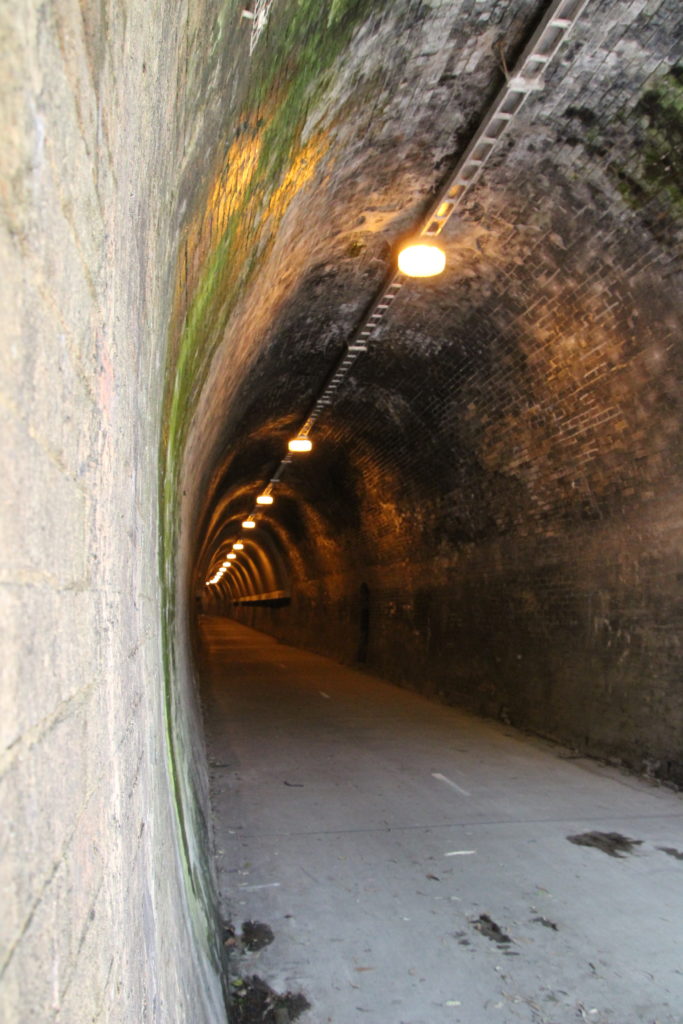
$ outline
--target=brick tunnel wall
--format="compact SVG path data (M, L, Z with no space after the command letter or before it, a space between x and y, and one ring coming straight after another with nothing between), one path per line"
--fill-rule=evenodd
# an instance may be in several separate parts
M418 413L379 460L370 439L391 407L350 399L346 424L321 427L318 460L301 469L297 493L323 517L304 530L293 528L291 607L233 609L229 614L285 639L352 662L358 660L389 679L677 783L682 781L683 702L680 688L683 557L680 462L683 367L674 326L680 317L678 297L668 286L667 267L643 257L635 263L630 286L618 285L619 265L605 290L574 272L555 302L541 305L554 330L542 332L533 317L506 342L507 354L478 367L464 366L444 380L443 393L410 359L405 372L428 382L412 404ZM331 496L317 482L341 450L349 461L330 483L330 490L352 476L357 493L346 495L356 514L325 507ZM581 306L579 326L566 333L561 327L568 291ZM607 251L607 240L590 231L588 253ZM631 318L638 324L637 334L622 326ZM412 435L415 449L408 455L404 438Z
M296 642L353 661L364 644L363 662L386 677L680 784L683 699L680 689L683 527L680 519L683 361L681 347L680 257L622 204L620 195L587 150L580 165L574 155L570 176L548 168L537 190L508 171L516 205L484 190L491 236L499 247L488 272L491 292L474 310L462 285L452 306L468 309L466 322L456 313L440 323L452 284L432 285L428 305L412 294L410 311L396 308L391 364L377 355L376 386L350 393L320 430L318 459L300 471L296 492L329 520L310 529L312 551L297 558L313 566L330 542L337 550L332 571L294 573L291 608L240 609L238 617ZM350 478L346 509L334 509L321 480L332 462L330 490ZM391 394L400 377L415 382L405 409ZM563 202L545 210L540 189L557 186ZM462 340L455 357L444 344L450 332ZM349 511L354 489L360 494L353 523ZM401 424L390 437L386 419ZM369 587L368 612L360 589Z
M591 9L564 60L548 78L547 97L527 116L446 241L450 267L441 282L411 287L396 301L372 351L315 431L315 452L289 472L264 531L276 534L290 564L290 605L232 606L228 589L212 606L292 643L362 663L385 677L680 784L683 725L680 636L683 535L680 521L683 376L681 345L681 171L676 153L681 134L680 17L665 3L658 10L632 7L628 23L618 5ZM242 447L265 400L274 409L268 428L283 443L297 397L299 366L285 374L282 397L276 379L291 358L291 339L331 330L316 294L337 279L339 320L347 315L342 272L328 263L316 266L305 284L306 313L284 315L279 327L290 348L268 352L252 397L242 405ZM224 481L265 480L274 449L231 461ZM346 260L377 254L372 233L356 226ZM243 490L234 492L227 519L244 509Z

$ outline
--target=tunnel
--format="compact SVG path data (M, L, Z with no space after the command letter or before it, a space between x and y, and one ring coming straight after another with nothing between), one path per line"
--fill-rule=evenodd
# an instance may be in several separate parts
M675 0L28 0L0 6L0 201L2 413L2 894L0 1018L10 1024L288 1024L570 1023L680 1024L683 785L683 419L683 13ZM400 254L413 243L444 255L443 272L413 277Z

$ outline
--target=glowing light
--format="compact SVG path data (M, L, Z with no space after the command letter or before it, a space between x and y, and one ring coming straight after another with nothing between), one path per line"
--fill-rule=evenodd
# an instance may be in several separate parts
M431 277L442 273L445 267L446 259L444 251L436 245L429 243L420 243L407 246L398 254L398 267L402 274L413 277Z
M274 499L271 495L263 493L265 494L258 495L256 499L256 503L260 505L269 505L273 504Z
M241 542L237 542L233 544L233 549L236 550L243 550L244 546L245 545Z
M288 449L293 452L308 452L312 450L312 443L309 438L301 437L297 437L290 440L288 444Z
M230 560L233 560L237 558L237 555L233 552L232 552L226 557Z
M254 529L256 525L255 521L252 518L242 521L242 528L247 529Z

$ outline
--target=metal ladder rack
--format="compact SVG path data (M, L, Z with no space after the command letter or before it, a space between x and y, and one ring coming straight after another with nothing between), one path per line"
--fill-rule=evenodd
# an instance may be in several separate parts
M433 238L439 235L468 192L477 181L500 140L509 129L530 93L544 89L543 74L587 5L588 0L554 0L526 45L513 70L506 75L506 81L482 120L475 134L433 203L416 234L421 237ZM299 431L298 436L307 437L321 414L330 406L358 357L367 351L369 342L408 279L402 274L394 271L386 281L377 297L333 366L327 379ZM286 455L271 478L267 491L281 480L284 470L292 461L290 455Z

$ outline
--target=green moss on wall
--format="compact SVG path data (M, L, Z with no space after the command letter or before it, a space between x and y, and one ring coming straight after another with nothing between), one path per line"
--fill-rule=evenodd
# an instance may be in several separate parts
M631 124L635 123L639 140L639 158L634 168L627 168L618 160L611 166L618 177L620 193L632 208L639 209L652 200L659 200L668 215L676 219L683 219L683 64L673 68L644 93L638 102L632 115Z
M683 66L671 70L657 85L643 96L637 107L637 113L646 120L646 143L643 158L642 179L647 192L666 193L679 212L683 213Z
M257 46L250 67L250 84L227 150L233 152L236 142L258 147L258 162L246 181L240 181L240 193L222 236L209 254L185 315L178 344L173 347L167 379L172 382L167 392L164 419L163 454L166 477L174 478L192 413L212 359L236 303L267 254L281 220L301 181L307 180L305 163L319 158L325 145L320 139L317 151L301 138L309 112L332 81L336 61L360 23L384 6L386 0L336 0L328 7L315 0L292 0L277 4L270 21Z
M179 486L183 455L191 419L215 352L223 340L232 312L268 253L289 204L314 171L327 147L322 134L304 140L303 132L309 112L333 80L338 60L358 25L384 6L387 0L336 0L326 5L317 0L280 0L273 8L270 22L261 36L249 65L249 81L230 138L216 140L216 152L228 154L205 187L187 231L192 256L201 255L201 267L189 283L179 322L171 325L160 459L160 576L162 591L162 638L165 679L165 710L169 776L171 780L187 890L197 935L206 937L209 955L216 952L200 921L211 921L208 867L194 838L202 833L201 808L193 787L187 737L184 732L174 647L176 554L179 540ZM212 60L216 60L216 47L231 46L225 4L212 36ZM230 211L220 232L213 227L226 209ZM190 66L199 67L202 55L190 54ZM179 255L179 266L185 257L186 245Z

